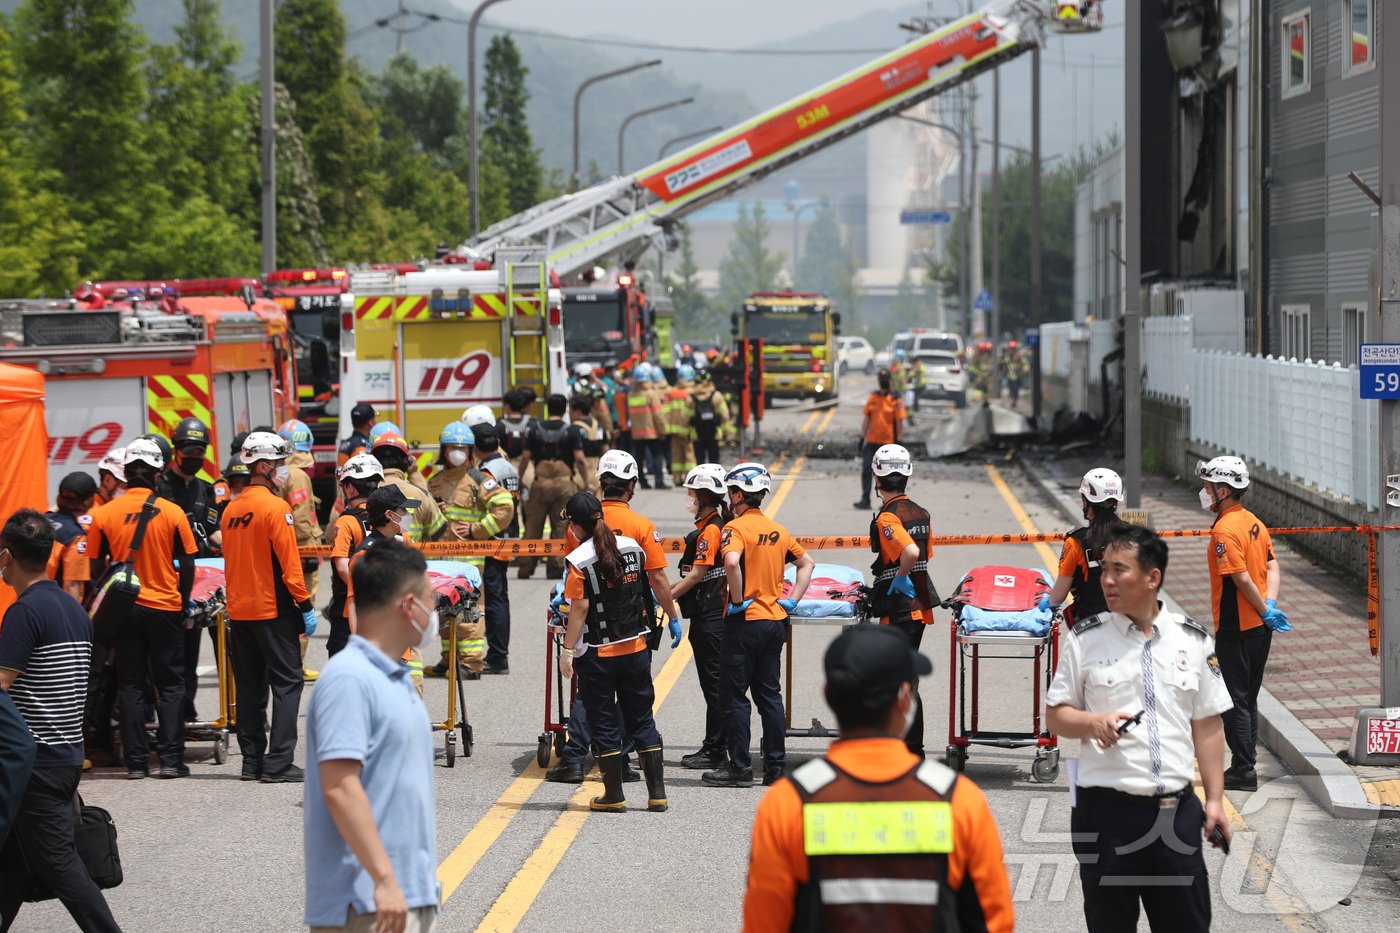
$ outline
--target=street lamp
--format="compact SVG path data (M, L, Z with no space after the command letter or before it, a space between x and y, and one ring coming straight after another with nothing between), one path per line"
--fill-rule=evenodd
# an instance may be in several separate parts
M694 102L694 97L687 97L640 110L628 115L622 122L618 134L618 173L622 174L624 170L624 146L626 129L636 119L659 112L687 105Z
M706 137L725 129L721 124L673 138L665 142L659 149L657 158L659 162L671 147L695 139Z
M573 190L577 191L581 182L580 159L580 105L583 92L594 84L639 70L660 65L662 59L654 59L591 76L581 83L574 94L572 113L573 125L572 170L571 180Z
M476 59L476 31L481 17L488 8L505 0L483 0L472 13L468 25L468 95L469 117L469 178L470 208L470 235L474 238L479 230L480 219L479 210L479 152Z

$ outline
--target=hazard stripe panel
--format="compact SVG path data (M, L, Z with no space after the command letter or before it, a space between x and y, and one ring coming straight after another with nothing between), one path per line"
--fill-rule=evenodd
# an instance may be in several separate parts
M199 374L173 375L162 374L147 377L147 418L149 430L169 438L180 421L187 417L199 418L207 426L214 427L208 376ZM222 473L218 463L208 456L214 448L212 444L208 450L199 477L211 482Z
M395 300L390 296L373 296L371 297L357 297L355 301L355 315L357 319L377 320L390 318Z

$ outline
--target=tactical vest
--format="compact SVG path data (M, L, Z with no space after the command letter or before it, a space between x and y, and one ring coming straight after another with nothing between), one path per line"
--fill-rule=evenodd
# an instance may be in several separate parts
M346 619L347 586L338 573L332 567L331 580L331 598L326 609L326 616L331 619ZM369 532L366 522L368 513L363 504L347 508L343 514L356 518L361 524L362 534L361 545ZM352 550L351 555L360 549L358 545Z
M1089 528L1085 527L1070 532L1068 536L1079 544L1084 556L1084 565L1077 569L1071 585L1071 591L1074 598L1073 615L1076 620L1086 619L1090 616L1108 611L1107 603L1102 591L1100 580L1102 570L1103 548L1090 548L1087 540Z
M645 570L645 553L635 541L619 537L618 542L622 566L621 580L616 587L609 587L601 576L596 552L590 545L587 550L577 549L570 557L570 563L583 575L585 594L589 606L583 639L591 646L597 647L632 640L652 629L650 589Z
M209 539L211 534L219 530L220 517L216 505L213 485L199 478L183 481L166 474L158 482L156 488L159 495L175 504L184 512L189 523L197 546L197 558L213 557L213 549Z
M529 430L534 421L533 417L528 414L513 418L503 418L498 425L500 435L501 449L505 456L512 460L516 460L523 454L527 447Z
M871 783L854 778L823 757L799 766L790 777L802 801L804 851L809 865L809 879L798 888L792 931L959 931L956 894L947 886L948 856L954 850L955 832L951 801L957 780L956 773L936 762L922 762L891 782Z
M930 514L906 497L900 497L885 504L870 525L871 549L877 554L871 568L875 578L872 585L871 600L871 614L897 622L908 621L912 613L933 608L939 601L928 572L928 543L931 532ZM915 586L916 598L912 600L899 593L888 594L888 589L898 572L899 560L887 561L880 550L879 516L888 513L894 514L919 548L919 556L909 576Z
M85 530L79 523L76 517L67 512L59 510L47 512L45 516L53 527L55 540L65 549L77 538L85 534ZM63 563L59 561L57 567L54 581L61 586L65 583L63 573Z
M718 555L712 555L716 561L715 565L709 568L698 585L690 590L678 600L679 609L690 620L717 616L722 618L727 602L727 588L726 575ZM714 512L704 525L691 531L685 538L684 551L678 568L682 577L688 575L694 567L699 540L706 527L723 527L723 521L718 512Z
M554 461L568 463L569 459L565 452L565 441L569 427L568 423L557 419L553 419L539 423L536 429L539 453L536 459L540 461Z

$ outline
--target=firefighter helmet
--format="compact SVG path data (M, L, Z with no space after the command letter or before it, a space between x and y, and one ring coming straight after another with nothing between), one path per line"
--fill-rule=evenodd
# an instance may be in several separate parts
M461 420L470 428L474 429L481 425L494 425L497 420L491 406L479 404L470 407L465 410Z
M707 490L723 496L725 489L725 470L720 464L707 463L696 466L686 476L683 484L685 488L697 490Z
M1078 489L1086 501L1096 504L1111 500L1121 502L1124 498L1123 481L1117 472L1106 468L1096 468L1085 474Z
M336 475L337 481L342 482L349 480L363 480L376 477L382 480L383 476L383 467L376 458L369 454L361 453L350 458L337 469Z
M397 425L389 421L382 421L374 425L371 429L368 435L372 443L386 433L392 433L400 435L403 433Z
M377 451L387 448L391 448L399 451L409 456L409 448L406 441L400 434L391 431L382 433L372 444L371 451Z
M239 457L243 463L250 465L260 461L281 461L289 457L291 452L290 445L278 435L267 431L254 431L246 437Z
M907 476L912 476L912 458L907 448L897 444L887 444L882 446L875 452L872 463L873 475L880 477L896 474Z
M104 471L109 473L120 482L125 482L124 464L125 452L125 447L116 447L109 451L98 464L99 473Z
M614 449L608 451L600 458L596 471L596 477L610 475L622 480L635 480L638 476L638 466L636 460L631 454L621 450Z
M767 469L761 464L750 461L738 464L726 474L724 482L726 487L739 489L747 493L768 492L771 488L771 477Z
M167 462L160 447L149 437L139 437L128 444L125 449L123 459L123 469L135 463L144 463L158 470L162 470Z
M171 439L174 448L183 450L189 447L198 446L202 448L207 447L210 442L210 436L208 428L201 419L194 417L188 417L181 420L176 426L172 434Z
M694 366L688 363L684 363L677 367L677 380L684 382L693 382L696 376L696 372Z
M452 421L443 428L440 434L440 446L474 446L475 440L472 429L461 421Z
M311 452L313 437L310 429L303 421L292 419L283 423L278 429L279 436L289 443L294 451L301 452Z
M147 433L138 436L137 440L147 440L154 444L158 450L163 460L162 466L171 462L173 458L173 449L168 439L163 435L156 433Z
M1196 476L1206 482L1222 483L1240 491L1249 487L1249 469L1241 458L1233 456L1220 456L1205 462L1197 461Z

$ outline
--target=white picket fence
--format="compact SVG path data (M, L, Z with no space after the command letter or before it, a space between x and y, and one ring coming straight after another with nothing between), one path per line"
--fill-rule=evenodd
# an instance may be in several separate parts
M1190 401L1191 369L1194 336L1192 318L1188 316L1148 317L1143 319L1142 355L1144 374L1144 395L1159 398L1185 405Z
M1354 367L1188 348L1187 385L1168 396L1165 382L1157 383L1165 396L1189 405L1190 437L1333 495L1377 509L1379 504L1379 403L1359 398L1359 371ZM1157 367L1146 354L1149 376Z

